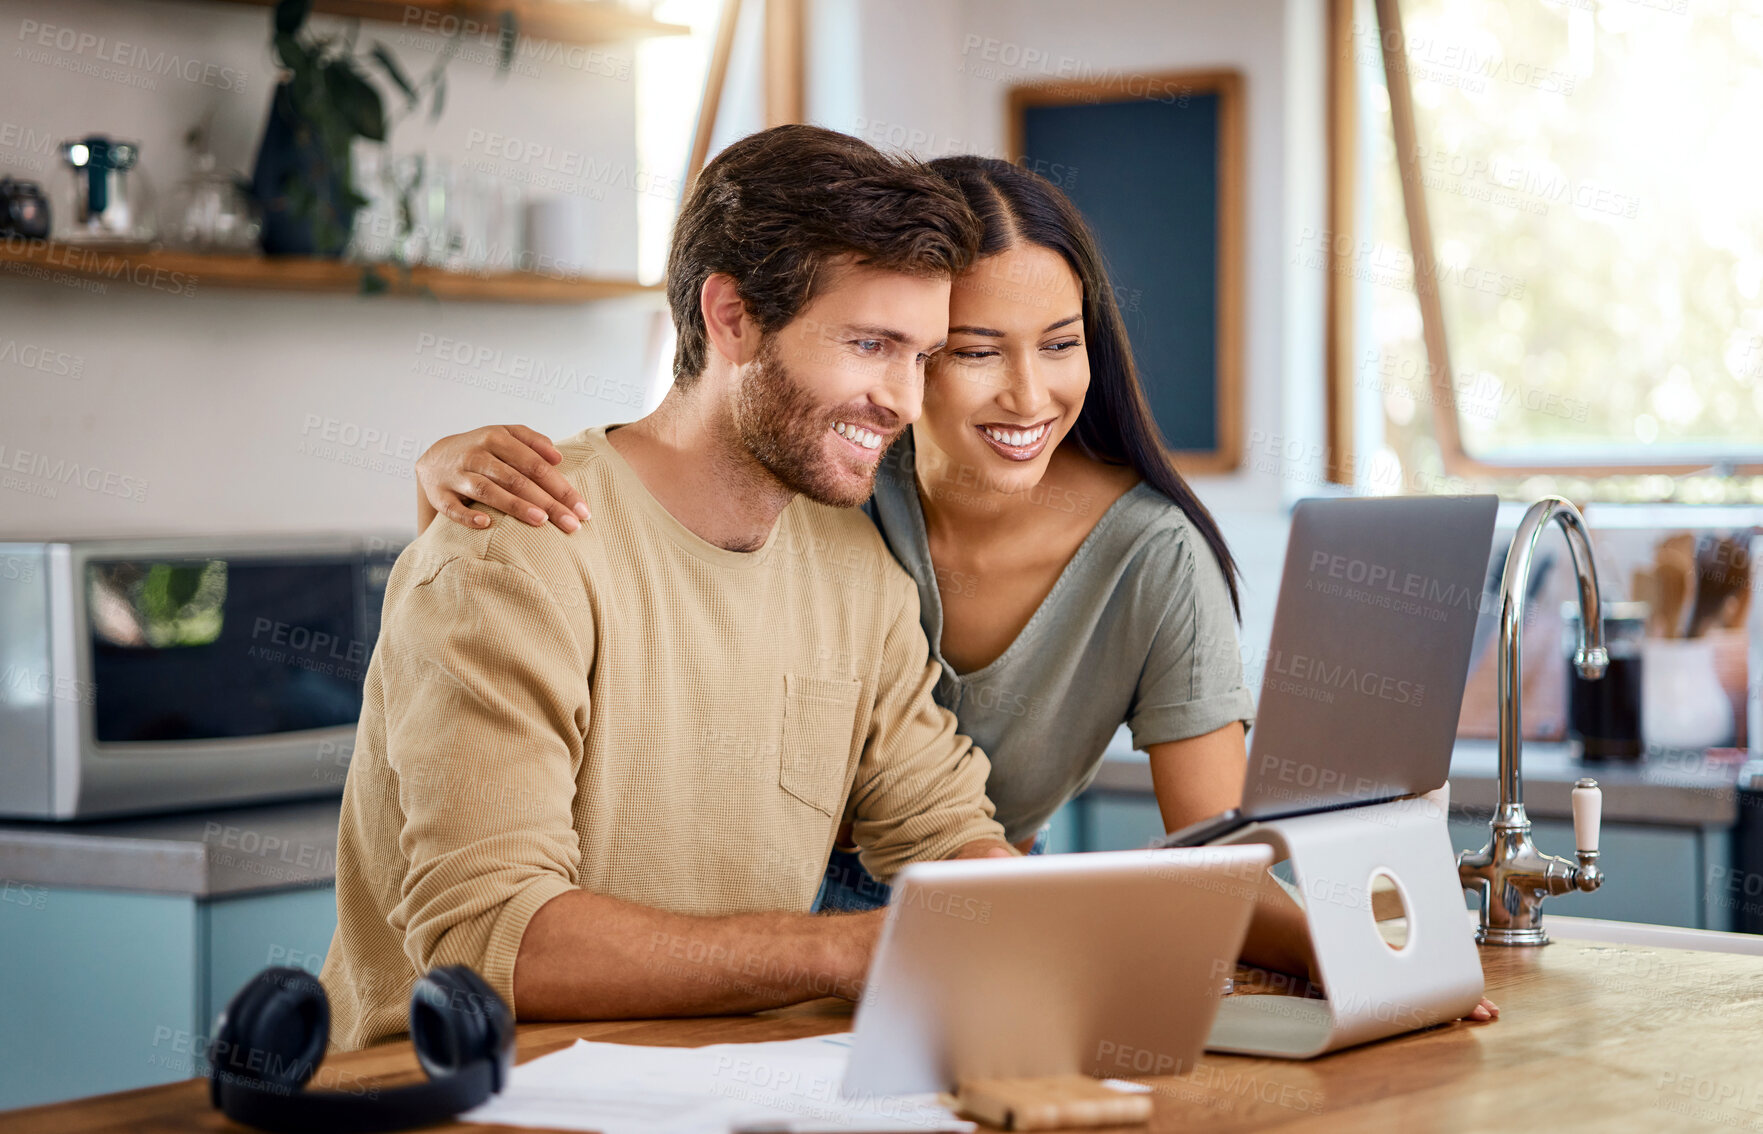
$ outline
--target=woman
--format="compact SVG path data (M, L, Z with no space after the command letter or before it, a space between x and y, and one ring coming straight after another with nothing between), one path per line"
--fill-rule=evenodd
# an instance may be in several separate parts
M1243 682L1235 620L1238 604L1235 563L1213 519L1176 470L1148 409L1097 247L1072 202L1046 180L1003 161L962 155L930 163L962 190L984 226L980 257L952 286L949 339L929 370L922 416L884 461L868 510L895 556L918 583L925 632L942 674L935 696L993 761L987 790L1011 841L1028 853L1041 849L1048 818L1093 779L1109 740L1124 722L1148 757L1164 828L1175 830L1240 803L1253 701ZM546 438L522 427L492 427L438 441L419 461L422 527L439 512L470 527L485 519L466 507L471 499L540 525L550 516L569 531L585 511L573 489L548 467L562 459ZM1243 949L1246 959L1280 972L1309 973L1309 945L1298 908L1271 886ZM819 908L850 909L885 905L888 894L843 847L834 852Z

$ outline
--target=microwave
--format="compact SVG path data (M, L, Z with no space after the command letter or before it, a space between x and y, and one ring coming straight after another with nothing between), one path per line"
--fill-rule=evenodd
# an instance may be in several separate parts
M377 635L386 581L404 539L372 535L299 535L0 542L0 817L63 820L340 794L353 744L367 666Z

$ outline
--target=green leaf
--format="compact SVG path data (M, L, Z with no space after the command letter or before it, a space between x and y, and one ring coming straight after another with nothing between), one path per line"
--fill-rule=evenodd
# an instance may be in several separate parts
M311 67L312 61L311 55L292 33L277 32L272 43L280 63L297 74L301 74Z
M385 122L382 103L378 92L356 71L347 59L339 59L331 62L324 70L325 90L333 107L352 132L374 141L385 141Z
M315 68L309 67L295 71L288 83L288 95L294 123L309 121L320 113L325 101L322 86L322 73Z
M312 0L278 0L274 13L274 28L278 35L291 35L300 30L311 12Z
M419 97L417 92L390 51L382 43L375 41L371 51L372 57L391 80L406 96L410 107L414 109Z

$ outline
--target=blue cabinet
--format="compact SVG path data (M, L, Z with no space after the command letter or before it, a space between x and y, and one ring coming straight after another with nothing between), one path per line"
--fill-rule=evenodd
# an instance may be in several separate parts
M1153 795L1101 792L1088 792L1067 806L1081 810L1083 817L1077 825L1086 837L1079 849L1087 851L1142 849L1165 833L1159 809Z
M200 998L197 961L202 943L193 901L187 897L30 887L30 903L0 903L0 957L4 957L4 1023L0 1025L0 1107L9 1108L94 1093L145 1086L188 1077L188 1061L174 1050L180 1041L187 1047L196 1028L195 1010Z
M1608 877L1599 890L1590 894L1578 893L1548 899L1545 913L1722 930L1731 928L1730 906L1710 899L1707 881L1714 866L1730 862L1729 834L1682 826L1605 823L1601 835L1601 865ZM1094 851L1141 848L1164 833L1156 799L1147 793L1091 790L1064 807L1055 818L1054 846L1070 850ZM1533 819L1533 836L1543 851L1571 859L1575 845L1571 822ZM1480 849L1488 840L1487 820L1453 816L1448 826L1455 849Z
M214 1017L245 979L268 964L292 964L318 971L336 924L334 890L328 886L212 898L8 884L0 905L0 956L4 961L0 1019L0 1110L186 1079L199 1073L200 1056Z

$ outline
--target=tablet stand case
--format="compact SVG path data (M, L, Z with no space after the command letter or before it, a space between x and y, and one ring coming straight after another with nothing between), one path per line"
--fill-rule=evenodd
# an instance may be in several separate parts
M1208 1037L1207 1050L1301 1059L1455 1020L1477 1007L1485 985L1440 797L1427 796L1257 823L1216 840L1215 845L1258 843L1273 846L1275 860L1289 860L1305 909L1324 999L1271 995L1225 996ZM1373 916L1371 896L1375 874L1393 877L1407 915L1407 938L1400 949L1386 943Z

